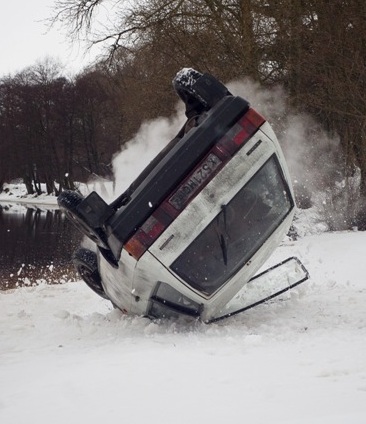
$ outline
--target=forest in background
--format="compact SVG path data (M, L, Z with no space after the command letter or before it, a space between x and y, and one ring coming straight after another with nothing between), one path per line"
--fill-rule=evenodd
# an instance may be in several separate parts
M103 59L72 78L64 76L61 66L49 59L28 68L16 74L0 77L0 191L4 182L17 178L23 178L29 193L40 191L40 182L46 183L48 193L56 193L64 188L73 189L76 181L87 181L92 175L112 179L111 158L138 130L142 122L162 116L170 116L178 100L170 81L181 67L192 67L202 72L209 72L225 83L237 80L247 79L267 89L282 87L286 97L285 108L272 124L280 140L286 130L283 123L287 115L305 114L320 125L309 127L302 161L310 168L324 168L328 161L333 164L318 182L318 187L327 194L328 216L340 211L344 217L343 224L333 220L334 229L349 228L355 225L362 229L366 228L366 17L366 4L361 0L277 0L149 0L129 2L122 0L56 0L53 20L66 26L74 37L87 36L91 43L110 43ZM310 207L312 190L305 180L295 186L299 206ZM319 150L320 139L318 127L339 141L335 152L325 145ZM107 25L95 27L100 7L108 13ZM316 152L322 150L322 156L317 158Z

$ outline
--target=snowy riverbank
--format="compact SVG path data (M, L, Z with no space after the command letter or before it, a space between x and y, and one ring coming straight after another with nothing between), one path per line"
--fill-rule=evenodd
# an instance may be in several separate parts
M14 206L16 204L28 207L41 207L58 208L57 199L56 195L48 195L43 184L42 187L42 192L39 196L38 194L29 195L24 184L22 183L4 183L3 190L0 194L0 204L6 205L6 204ZM102 194L107 198L112 196L112 182L94 182L96 183L84 184L78 184L78 189L84 196L95 190Z
M3 190L0 194L0 204L4 205L8 205L15 209L16 205L30 207L45 206L51 208L58 208L57 201L57 197L52 195L48 195L44 193L40 195L35 194L33 195L29 195L26 190L25 185L21 183L17 184L4 184Z

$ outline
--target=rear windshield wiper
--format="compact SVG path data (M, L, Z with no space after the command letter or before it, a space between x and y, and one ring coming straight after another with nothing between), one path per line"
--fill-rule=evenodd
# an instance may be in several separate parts
M219 238L219 243L222 251L223 259L225 266L227 266L228 260L227 238L228 238L227 227L227 209L226 205L221 205L223 220L224 228L223 226L224 234L220 231L220 234L218 234ZM218 217L218 227L222 230L220 223L220 214Z

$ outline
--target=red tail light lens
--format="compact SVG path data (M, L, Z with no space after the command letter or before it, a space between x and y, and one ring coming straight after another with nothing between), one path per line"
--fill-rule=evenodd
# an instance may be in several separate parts
M137 260L143 255L146 251L159 237L171 223L180 213L223 167L231 158L252 136L266 120L251 107L238 121L215 145L195 168L190 173L184 180L152 214L145 222L127 242L124 246L124 249Z
M253 109L250 108L246 114L241 118L239 120L217 144L217 148L221 150L225 155L227 154L231 156L237 152L245 143L258 129L265 121L265 119Z
M124 249L128 251L128 253L138 260L142 255L154 242L170 224L174 220L177 215L171 211L167 213L164 209L164 202L145 222L127 242L124 246Z

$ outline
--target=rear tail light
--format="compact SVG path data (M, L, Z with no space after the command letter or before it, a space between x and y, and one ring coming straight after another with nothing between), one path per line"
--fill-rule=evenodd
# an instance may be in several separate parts
M149 247L153 244L180 213L208 183L231 158L249 139L266 120L251 107L238 121L211 149L208 153L164 202L156 208L154 212L125 244L124 249L137 260L144 254Z
M124 249L137 260L141 257L144 252L148 249L170 224L174 220L177 215L172 211L166 213L164 205L167 202L163 202L163 204L159 207L153 213L145 222L127 242L124 246Z
M265 121L265 119L253 109L250 108L246 114L241 118L239 120L219 141L216 145L217 148L223 152L224 156L233 156L245 143L258 129Z

